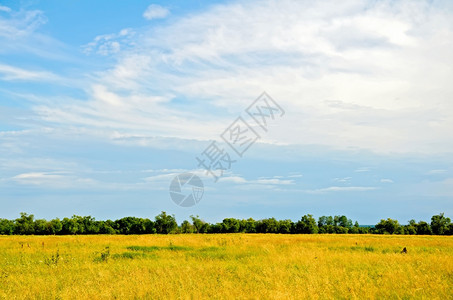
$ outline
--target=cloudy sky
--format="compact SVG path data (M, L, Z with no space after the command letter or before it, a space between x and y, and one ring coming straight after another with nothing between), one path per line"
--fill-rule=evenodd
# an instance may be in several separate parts
M191 215L199 215L209 222L221 221L224 217L298 219L302 214L311 213L316 216L344 214L362 224L374 224L384 217L398 218L404 224L410 219L425 220L442 211L453 218L453 3L449 1L342 1L340 7L337 1L56 1L16 1L0 0L0 218L15 218L23 211L45 218L88 214L100 219L134 216L153 217L163 210L176 215L179 222ZM171 179L183 172L194 172L204 181L204 198L195 206L186 209L173 203L168 192ZM240 158L222 139L221 135L240 115L260 137ZM235 161L217 182L196 161L213 141ZM265 91L285 111L268 120L266 131L246 114L246 108Z

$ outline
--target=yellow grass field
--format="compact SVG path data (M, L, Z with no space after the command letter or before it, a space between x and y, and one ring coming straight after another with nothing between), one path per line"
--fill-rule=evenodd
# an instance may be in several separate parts
M322 235L288 235L254 234L206 235L185 234L181 235L101 236L0 236L0 299L201 299L205 298L226 299L324 299L341 298L364 299L453 299L453 237L437 236ZM403 247L407 247L408 254L400 253Z

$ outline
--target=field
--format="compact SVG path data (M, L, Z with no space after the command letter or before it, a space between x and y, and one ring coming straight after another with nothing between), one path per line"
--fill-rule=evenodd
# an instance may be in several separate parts
M102 236L0 236L0 299L36 298L41 299L161 299L166 298L197 299L201 298L246 299L269 298L275 299L302 298L321 299L336 298L447 299L453 296L453 238L437 236L320 235L263 235L259 234L201 235L178 235ZM402 247L407 247L407 253L401 253Z

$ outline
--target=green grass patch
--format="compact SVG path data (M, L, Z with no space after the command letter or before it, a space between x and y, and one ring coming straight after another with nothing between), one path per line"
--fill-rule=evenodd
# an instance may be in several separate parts
M143 253L131 252L123 252L125 253L116 254L112 255L113 259L128 259L145 258L150 257L150 256Z
M193 249L191 247L181 246L176 246L172 245L170 246L162 246L164 247L158 246L130 246L126 248L129 250L134 251L149 252L165 250L176 251L188 251Z
M365 247L358 246L354 246L349 248L353 251L359 251L370 252L374 252L376 249L374 247L370 246L363 246Z

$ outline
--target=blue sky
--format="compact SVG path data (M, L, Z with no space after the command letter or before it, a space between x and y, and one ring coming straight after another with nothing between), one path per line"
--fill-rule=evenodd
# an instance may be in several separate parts
M44 218L62 217L77 214L113 219L128 215L153 217L163 210L176 215L178 222L196 214L211 222L221 221L224 217L297 219L309 212L316 216L344 214L362 224L374 224L382 218L393 217L405 224L409 219L426 220L440 212L453 216L453 40L453 5L448 1L343 1L341 7L334 1L93 1L2 1L0 5L0 218L16 218L22 210ZM214 139L227 151L220 135L239 116L247 117L244 111L265 90L285 111L285 115L270 122L267 133L248 119L261 138L241 157L230 155L236 161L217 183L199 167L196 159ZM201 177L205 186L204 198L195 207L183 208L173 203L168 192L171 180L182 172L192 172Z

